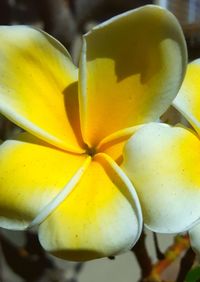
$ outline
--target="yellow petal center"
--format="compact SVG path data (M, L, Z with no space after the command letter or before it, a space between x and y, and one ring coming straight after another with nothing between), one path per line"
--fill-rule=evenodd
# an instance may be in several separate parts
M97 148L95 147L89 147L87 144L86 147L86 154L92 157L97 153L98 153Z

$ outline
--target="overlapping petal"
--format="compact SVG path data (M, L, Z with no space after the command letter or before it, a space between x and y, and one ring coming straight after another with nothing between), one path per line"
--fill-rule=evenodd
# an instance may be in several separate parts
M130 249L140 235L142 226L142 218L140 207L136 193L131 183L117 165L107 156L103 154L97 154L94 158L89 167L76 187L66 199L39 227L39 237L41 242L45 249L62 258L73 260L87 260L105 256L114 255L122 251Z
M145 126L136 133L125 146L123 168L131 179L137 191L142 207L145 224L154 231L168 233L176 233L186 230L200 218L200 207L199 203L200 195L200 142L198 137L192 132L181 127L173 127L163 124L150 124Z
M200 110L199 112L200 106L200 59L197 59L188 65L186 75L181 88L177 96L173 102L173 104L179 112L181 112L185 117L191 124L200 135Z
M29 224L54 197L62 190L79 168L83 165L84 161L87 157L86 155L77 155L58 150L52 147L44 146L40 140L34 139L30 136L23 137L20 139L25 141L13 140L4 142L0 147L0 220L0 226L10 229L21 229L26 228Z
M172 101L177 93L183 78L187 61L185 43L181 29L174 16L165 10L155 6L146 6L136 10L125 13L114 18L92 29L89 33L84 36L82 52L80 63L80 104L81 126L85 142L90 146L95 146L105 137L119 130L149 121L155 121L165 111Z
M200 257L200 224L195 225L192 229L191 228L189 232L190 238L190 242L193 249L198 256L199 259Z
M123 148L128 139L141 127L144 125L137 125L139 126L135 126L118 131L108 136L101 141L98 145L96 149L98 152L102 152L110 156L115 162L119 164L122 162L123 158Z
M77 70L71 61L70 57L64 47L49 35L35 29L23 26L18 26L8 27L4 26L0 28L0 39L1 37L0 51L0 111L9 119L23 128L46 141L62 148L77 152L82 152L81 145L78 105L77 88Z

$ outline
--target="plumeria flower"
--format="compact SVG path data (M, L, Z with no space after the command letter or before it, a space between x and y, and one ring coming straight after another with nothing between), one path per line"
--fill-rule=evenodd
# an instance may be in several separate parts
M148 228L156 232L165 233L177 233L189 231L191 242L193 248L200 256L200 157L200 58L188 64L186 75L180 90L173 103L174 107L185 117L190 124L192 128L187 128L184 126L178 125L174 127L165 124L151 123L142 127L136 133L126 144L124 150L124 161L122 165L124 170L130 178L137 191L143 211L144 221Z
M191 176L193 174L195 186L191 186L191 188L196 194L199 198L199 193L198 196L195 190L199 191L200 187L200 163L199 159L200 153L200 110L199 112L200 106L200 59L197 59L188 65L185 79L183 84L177 97L174 102L174 106L179 110L188 121L195 130L194 134L196 138L195 141L198 147L193 147L193 151L191 153L191 157L195 161L190 165L193 166L190 170ZM200 213L197 215L196 213L196 223L195 220L189 233L190 237L191 245L200 258ZM198 205L195 199L194 204L194 213L198 212Z
M13 140L8 140L0 146L0 226L9 229L22 230L38 224L39 239L44 248L59 257L72 260L86 260L113 255L129 249L135 244L140 235L142 227L142 212L135 188L127 176L120 167L123 158L122 153L124 144L137 129L145 123L156 121L169 106L180 88L184 74L187 60L185 42L180 26L174 16L167 11L156 6L146 6L113 18L94 28L84 36L80 60L79 71L75 66L65 48L53 38L44 32L25 26L0 27L0 110L2 114L26 131ZM141 175L146 174L146 166L137 169L139 188ZM138 157L136 152L136 160L134 155L129 158L137 164ZM150 195L157 200L157 195ZM145 210L145 220L147 215Z

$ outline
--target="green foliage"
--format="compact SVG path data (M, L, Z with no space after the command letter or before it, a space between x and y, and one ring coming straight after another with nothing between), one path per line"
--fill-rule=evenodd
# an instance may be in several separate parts
M186 282L200 282L200 266L196 267L190 270L187 275L185 281Z

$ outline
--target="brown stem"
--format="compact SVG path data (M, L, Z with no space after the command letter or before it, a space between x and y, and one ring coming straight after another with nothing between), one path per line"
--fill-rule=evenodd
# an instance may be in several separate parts
M191 268L194 262L195 258L195 254L192 249L191 246L187 251L182 259L180 264L180 268L177 279L177 282L180 282L185 281L185 278L188 272Z
M155 248L157 259L162 260L160 259L164 259L164 255L160 250L158 241L157 234L153 232L153 237Z
M141 235L141 236L136 245L133 247L132 252L134 253L141 270L141 281L142 281L144 277L148 276L151 272L152 266L151 258L150 258L148 253L146 247L145 241L146 235L143 231Z

